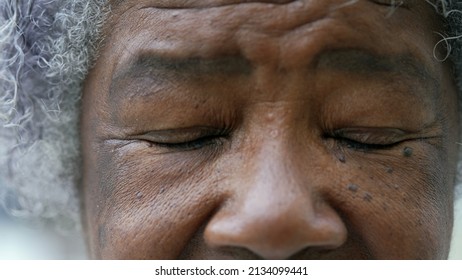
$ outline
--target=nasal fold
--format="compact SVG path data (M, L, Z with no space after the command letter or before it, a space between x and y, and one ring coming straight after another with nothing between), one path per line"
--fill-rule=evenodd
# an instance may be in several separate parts
M315 247L325 249L331 249L341 246L347 238L347 230L342 220L336 211L316 193L310 184L309 172L303 172L304 166L294 165L287 156L273 150L253 159L251 164L242 168L239 173L233 176L233 183L229 186L231 195L229 199L211 219L204 232L205 239L209 246L217 248L221 247L228 248L233 247L244 248L265 259L287 259L307 249Z

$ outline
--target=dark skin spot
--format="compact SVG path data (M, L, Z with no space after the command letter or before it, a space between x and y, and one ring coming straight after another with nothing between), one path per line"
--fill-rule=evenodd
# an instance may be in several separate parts
M366 192L363 197L363 201L364 200L368 202L370 202L373 198L371 194L367 192Z
M357 192L359 188L359 186L355 184L349 184L347 187L349 191L353 192Z
M143 193L141 192L137 192L136 195L136 199L140 200L141 199L143 198Z
M394 168L388 167L387 166L386 172L390 174L392 174L394 170L392 169Z
M342 163L346 163L346 158L341 146L337 145L334 150L334 156Z
M411 157L413 154L413 149L410 147L405 147L403 150L403 156L407 157Z

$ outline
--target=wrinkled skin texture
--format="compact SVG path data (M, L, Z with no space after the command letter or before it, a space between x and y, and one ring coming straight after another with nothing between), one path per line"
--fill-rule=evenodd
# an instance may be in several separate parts
M84 175L82 185L88 243L92 257L114 259L351 259L444 259L448 256L452 226L454 172L457 152L457 102L455 84L450 78L450 66L433 59L433 48L438 39L433 31L439 29L438 17L424 1L409 1L391 14L385 1L268 1L209 0L181 1L127 0L113 3L113 15L105 28L106 40L96 65L87 78L83 97L82 132Z

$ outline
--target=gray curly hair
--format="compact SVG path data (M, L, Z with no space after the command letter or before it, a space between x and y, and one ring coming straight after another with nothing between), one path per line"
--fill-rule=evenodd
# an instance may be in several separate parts
M5 188L0 189L0 202L12 215L33 218L39 217L44 221L60 221L54 224L69 228L79 224L79 200L76 186L80 177L79 140L78 130L79 104L82 83L96 55L100 42L100 31L108 12L107 0L63 0L59 1L43 0L7 0L0 3L0 121L3 128L0 132L1 181Z
M0 185L5 185L0 190L0 202L13 215L49 221L66 229L73 229L79 225L79 204L78 183L80 176L79 139L78 126L80 99L83 81L96 56L102 40L100 33L104 22L109 15L109 5L107 0L2 0L0 6L0 127ZM452 59L455 77L462 90L462 2L449 0L426 0L442 17L445 23L445 29L441 32L442 38L435 48L442 45L447 51L447 56L439 59ZM389 0L399 6L401 1Z

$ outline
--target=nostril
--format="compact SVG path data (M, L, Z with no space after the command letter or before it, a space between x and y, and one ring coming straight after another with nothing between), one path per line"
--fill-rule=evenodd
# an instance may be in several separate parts
M329 202L324 199L319 192L319 188L312 187L310 178L316 174L306 174L306 169L300 164L294 163L295 154L287 149L285 142L281 142L281 138L267 140L271 143L262 145L249 160L245 168L239 171L240 176L228 182L229 194L222 206L211 218L205 226L204 237L207 246L217 249L230 248L243 248L265 259L288 259L302 251L325 249L334 249L340 247L346 242L347 236L346 226L339 215Z
M217 213L208 224L204 232L204 237L208 246L215 248L236 248L245 249L262 258L267 259L288 259L302 251L310 249L320 249L331 250L340 247L346 242L347 236L346 228L338 216L328 214L322 218L317 217L315 218L307 213L310 220L305 217L274 216L269 217L250 215L241 212L236 214L221 213Z

